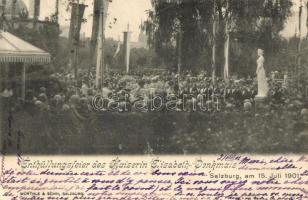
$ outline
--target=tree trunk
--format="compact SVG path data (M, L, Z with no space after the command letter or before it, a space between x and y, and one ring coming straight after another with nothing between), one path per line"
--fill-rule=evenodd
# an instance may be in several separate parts
M214 0L213 3L214 4L213 11L213 38L212 55L212 79L213 83L215 81L216 73L216 47L217 49L216 32L217 21L216 12L216 0Z
M229 24L229 1L227 0L227 7L226 14L227 12L225 19L226 17L225 29L225 33L226 39L225 37L224 55L225 59L224 70L224 79L227 80L229 79L229 57L230 45L230 41Z
M298 51L296 67L296 76L300 75L299 74L301 62L301 54L300 56L301 48L301 26L302 10L302 0L300 0L299 13L298 20L299 35L298 33L299 37L297 51L298 49Z
M104 69L104 3L103 1L105 0L101 0L100 10L99 25L99 29L97 37L98 45L97 51L96 70L96 88L101 88L103 83Z
M306 21L306 26L308 31L308 15L307 16ZM306 10L308 14L308 12L308 0L306 4ZM307 31L306 39L308 39L308 33Z
M55 18L57 25L59 22L59 0L56 0L55 10L55 14L56 20Z

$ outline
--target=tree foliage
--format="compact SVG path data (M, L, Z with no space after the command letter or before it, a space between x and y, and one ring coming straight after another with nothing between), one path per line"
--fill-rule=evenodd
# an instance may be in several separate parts
M176 62L176 37L179 30L183 32L182 45L182 60L184 69L199 70L200 68L210 70L213 40L213 20L215 14L217 22L216 37L218 59L217 60L218 68L222 68L224 60L223 55L224 42L227 30L231 36L231 71L238 74L248 74L254 71L254 67L249 67L255 64L255 53L257 48L264 48L266 55L269 58L279 52L277 48L280 43L280 38L279 33L283 30L285 22L291 13L290 11L292 4L291 0L216 0L214 5L214 0L193 0L189 1L177 0L162 0L164 1L152 0L153 9L148 11L148 18L143 27L147 34L150 46L155 49L157 53L164 61L167 66L175 66ZM226 28L226 20L230 20Z

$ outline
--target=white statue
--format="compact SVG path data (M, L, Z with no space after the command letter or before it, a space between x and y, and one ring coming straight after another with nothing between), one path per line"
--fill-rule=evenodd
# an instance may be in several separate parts
M265 60L263 56L263 50L259 48L257 52L259 57L257 60L257 70L256 70L258 86L258 93L256 97L259 98L264 98L268 96L268 90L269 92L268 85L264 68L264 62Z

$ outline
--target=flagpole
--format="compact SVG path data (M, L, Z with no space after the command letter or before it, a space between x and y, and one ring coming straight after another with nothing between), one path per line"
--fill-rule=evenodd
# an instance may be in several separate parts
M99 32L97 41L98 41L97 55L96 70L96 88L99 89L101 88L103 83L104 69L104 30L104 0L101 0L100 16L99 21Z
M129 74L130 68L130 64L129 66L130 62L130 36L129 23L127 27L127 32L124 32L124 38L125 54L125 63L126 73Z

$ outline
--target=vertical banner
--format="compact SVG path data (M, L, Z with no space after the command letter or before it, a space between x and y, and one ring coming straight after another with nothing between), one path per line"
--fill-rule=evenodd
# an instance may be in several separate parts
M213 37L212 42L213 40L212 51L212 79L213 83L215 83L216 73L216 52L217 46L216 41L217 43L216 38L216 34L217 22L217 18L216 14L217 15L215 11L216 9L216 0L214 0L213 3L213 11L214 9L213 18Z
M76 29L75 30L77 21L76 17L77 13L77 4L72 3L71 6L72 6L71 9L71 17L70 22L69 37L69 41L70 49L72 49L74 37Z
M77 3L72 3L71 6L71 17L69 35L69 44L70 52L71 54L69 64L70 62L70 68L77 64L74 61L75 51L76 46L80 45L79 44L80 37L80 33L81 25L85 9L86 5L82 4L79 4L79 7Z
M224 49L225 62L224 67L224 74L223 72L224 79L226 82L229 78L229 66L230 42L230 38L229 23L229 19L231 15L230 16L229 9L229 1L227 0L227 6L226 10L227 10L225 15L226 20L225 21L225 36L226 34Z
M130 68L129 64L130 60L130 34L129 30L126 32L124 32L124 38L123 42L124 40L125 56L125 61L126 73L129 73Z
M95 56L95 52L97 45L97 40L99 28L99 24L100 10L100 4L101 0L94 0L93 13L92 33L91 38L91 55L93 56L92 59L92 64L94 65Z
M35 0L35 4L34 7L35 5L34 10L34 18L37 19L39 18L40 14L40 0Z

